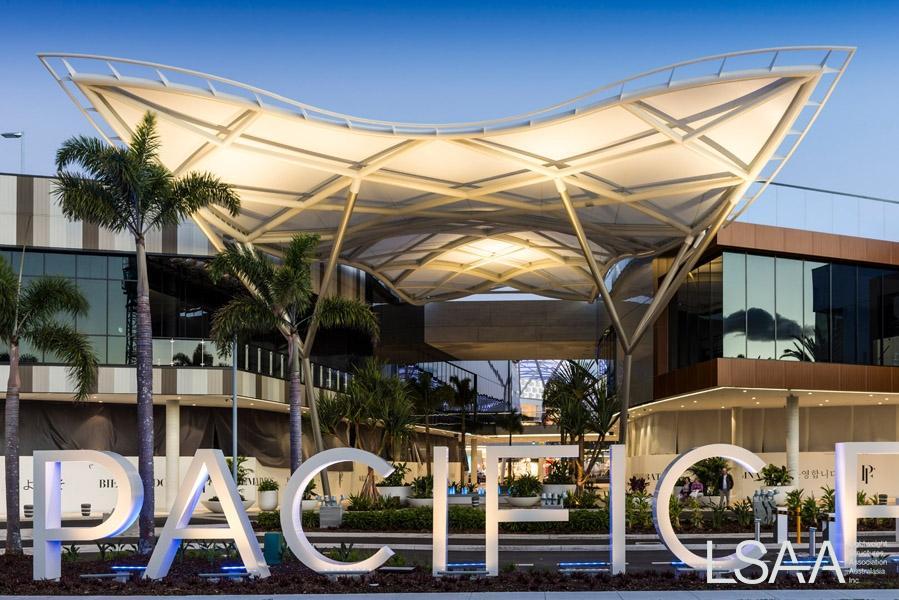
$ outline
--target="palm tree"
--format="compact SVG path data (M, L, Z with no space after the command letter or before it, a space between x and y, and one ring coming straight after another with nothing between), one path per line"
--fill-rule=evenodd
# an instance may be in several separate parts
M71 317L86 315L89 307L86 299L73 281L60 277L42 277L32 280L23 286L22 277L23 250L18 277L6 261L0 260L0 341L9 347L9 373L5 405L6 554L22 554L19 509L20 480L19 475L19 409L21 345L26 344L42 352L52 353L63 363L68 365L68 377L74 384L76 401L83 401L96 386L97 359L86 336L77 332L72 325L58 321L57 317L65 315Z
M477 403L477 391L471 387L472 382L470 378L460 379L457 375L450 376L450 382L454 389L454 394L452 400L452 405L459 409L461 420L461 447L460 470L460 482L464 482L469 469L468 464L466 445L466 419L469 407Z
M429 477L432 473L433 453L433 446L430 433L431 418L437 409L452 401L453 389L445 384L434 387L432 374L427 371L421 371L417 377L411 379L409 383L410 390L415 400L416 410L423 418L425 428L426 448L426 472Z
M154 434L152 395L152 335L145 241L148 233L168 225L176 225L202 208L212 205L222 206L235 217L239 211L239 197L230 187L209 174L192 173L176 178L159 160L159 142L153 113L147 112L135 130L129 146L108 146L103 140L81 136L66 140L56 154L57 186L54 192L67 218L92 223L114 232L128 232L133 236L137 261L136 334L135 339L136 361L138 437L138 466L144 489L144 499L139 520L140 533L138 549L141 554L151 553L154 543L155 480L153 469Z
M288 392L290 412L290 459L291 473L299 467L302 461L301 396L301 362L309 388L314 384L304 340L314 315L322 328L352 328L365 332L376 340L378 333L378 322L370 307L363 302L339 297L316 297L312 288L311 268L319 241L318 235L301 235L293 237L284 250L283 261L279 262L251 247L230 244L211 261L209 272L213 281L218 282L226 276L235 277L243 282L247 291L236 296L216 311L212 320L211 336L218 345L220 352L227 355L234 337L245 338L250 335L278 330L287 342L289 359ZM309 402L313 418L313 427L319 428L314 397L306 396L313 399Z
M395 376L386 375L383 363L374 358L367 358L355 371L347 390L347 410L355 431L355 447L362 448L381 456L386 454L391 461L396 462L402 459L402 453L410 437L416 421L412 396L406 382ZM373 470L369 468L361 493L372 498L378 497ZM366 429L363 436L363 425Z
M577 472L577 484L581 488L598 460L606 437L618 420L620 411L619 400L614 396L608 395L604 379L597 377L591 370L591 363L568 360L561 364L546 383L543 394L544 410L544 419L557 425L560 431L560 440L563 445L567 438L578 444L579 454L576 462ZM596 434L598 438L587 457L586 438L588 434Z

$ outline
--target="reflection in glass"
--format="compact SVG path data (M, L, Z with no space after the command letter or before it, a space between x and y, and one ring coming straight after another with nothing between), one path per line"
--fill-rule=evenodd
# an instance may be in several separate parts
M876 268L858 267L857 320L858 362L862 364L883 365L883 357L881 353L883 333L882 282L884 271Z
M803 324L804 320L803 307L803 272L802 261L782 258L775 258L776 282L776 357L787 360L802 360L804 331Z
M723 356L727 357L742 358L746 356L746 275L745 270L746 254L728 253L723 254L723 267L722 290L723 302L722 306L723 324Z
M89 308L86 315L78 315L77 320L77 328L81 333L107 335L107 288L106 281L100 280L77 279L77 284L88 303Z
M856 353L856 340L857 266L834 263L831 267L832 290L831 295L832 361L842 363L855 363L857 358Z
M804 273L804 329L805 335L803 343L804 357L800 360L809 360L821 362L829 362L831 355L830 338L830 308L831 304L830 291L831 285L830 264L812 261L804 261L803 267Z
M882 295L883 317L883 339L876 352L883 357L883 365L899 366L899 271L892 271L884 274Z
M775 281L774 258L765 256L747 255L747 358L770 359L776 358L775 337Z
M69 254L46 253L45 258L45 274L49 276L61 276L71 278L76 277L76 256Z

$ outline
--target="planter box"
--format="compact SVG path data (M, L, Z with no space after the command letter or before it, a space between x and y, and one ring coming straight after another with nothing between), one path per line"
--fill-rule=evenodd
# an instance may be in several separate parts
M272 490L268 491L264 491L258 492L258 499L259 509L263 511L272 511L276 509L278 505L278 490Z
M508 502L511 506L518 507L530 507L538 505L540 502L540 496L528 497L508 497Z
M305 499L301 501L301 511L313 511L319 508L321 501L316 499Z
M543 484L543 493L549 495L561 496L563 499L569 493L574 494L576 490L576 484Z
M408 500L409 506L414 507L418 507L433 506L433 498L409 498Z
M394 497L399 499L401 504L406 504L407 501L411 493L411 486L376 486L377 489L380 496L385 498L390 497Z
M472 494L448 494L447 498L448 500L448 505L453 505L472 506L472 498L476 495Z
M223 512L221 504L219 501L207 500L201 500L201 503L211 512L220 514ZM242 503L245 510L248 509L255 504L255 500L243 500Z

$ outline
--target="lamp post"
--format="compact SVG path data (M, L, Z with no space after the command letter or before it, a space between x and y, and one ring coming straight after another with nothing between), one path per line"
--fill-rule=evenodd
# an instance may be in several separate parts
M15 139L19 140L20 150L20 166L19 168L20 174L24 174L24 132L19 131L17 132L8 132L0 133L0 137L7 139Z

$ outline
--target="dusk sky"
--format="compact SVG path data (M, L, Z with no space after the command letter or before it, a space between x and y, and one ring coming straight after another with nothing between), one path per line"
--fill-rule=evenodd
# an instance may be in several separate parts
M193 2L188 6L179 3L95 2L0 2L4 25L0 41L0 131L25 131L25 173L52 174L54 151L65 137L94 131L34 56L39 51L83 52L140 59L200 70L252 84L317 106L364 117L435 122L500 117L548 105L597 86L656 66L722 52L785 45L856 45L859 51L818 122L781 175L779 181L894 198L897 127L895 100L899 95L899 2L694 3L687 8L655 2L627 3L448 3L444 6L362 3L261 3ZM0 139L0 172L19 171L19 143Z

